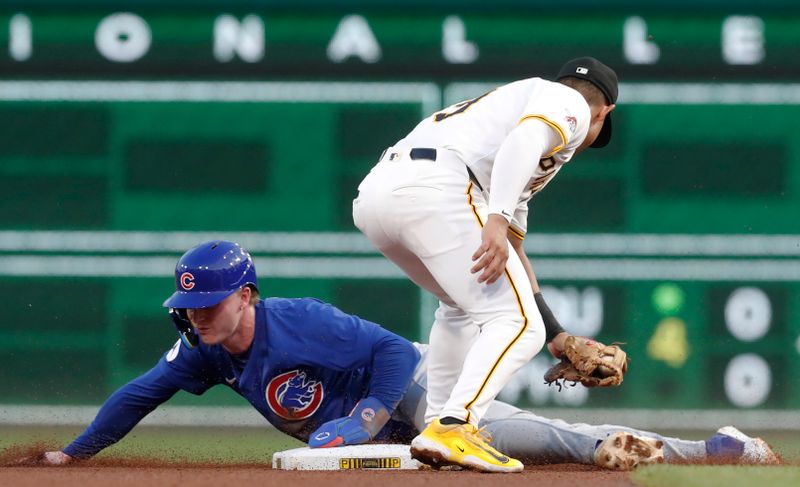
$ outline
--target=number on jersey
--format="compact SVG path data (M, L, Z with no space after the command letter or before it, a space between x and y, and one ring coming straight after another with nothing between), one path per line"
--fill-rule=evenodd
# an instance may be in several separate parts
M478 97L470 100L460 102L453 105L440 112L434 113L434 121L439 122L449 117L465 112L468 108L482 99L492 92L488 92Z

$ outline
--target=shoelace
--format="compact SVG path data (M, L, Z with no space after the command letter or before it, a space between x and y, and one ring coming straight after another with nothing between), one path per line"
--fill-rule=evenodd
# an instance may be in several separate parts
M480 428L478 428L473 425L469 424L468 427L468 431L471 435L475 436L479 443L484 443L489 447L493 439L492 434L487 431L485 426Z
M493 439L492 434L485 430L485 426L478 429L475 432L476 436L477 436L481 437L484 442L488 444L492 443Z
M468 438L476 447L495 458L495 460L505 463L509 461L509 458L492 447L491 443L493 440L492 435L483 427L479 429L472 425L468 432L471 433L472 438Z

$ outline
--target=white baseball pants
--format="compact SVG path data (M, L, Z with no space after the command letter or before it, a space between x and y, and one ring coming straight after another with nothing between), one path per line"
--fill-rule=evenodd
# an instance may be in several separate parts
M490 285L479 283L469 269L474 265L471 256L481 244L481 228L487 217L487 208L484 196L470 180L465 166L454 152L441 148L436 151L436 160L411 158L410 149L391 147L359 186L359 194L353 204L354 223L383 254L397 265L417 284L435 295L440 301L431 333L428 360L426 423L437 417L452 416L477 425L492 401L519 368L530 360L544 345L545 333L542 319L534 300L531 285L521 261L510 245L505 275Z

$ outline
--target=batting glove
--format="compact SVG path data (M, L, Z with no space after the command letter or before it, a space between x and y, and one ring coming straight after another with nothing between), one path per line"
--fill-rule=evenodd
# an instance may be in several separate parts
M390 418L388 410L380 400L371 397L360 400L348 416L326 422L310 435L308 445L312 448L325 448L366 443L375 437Z

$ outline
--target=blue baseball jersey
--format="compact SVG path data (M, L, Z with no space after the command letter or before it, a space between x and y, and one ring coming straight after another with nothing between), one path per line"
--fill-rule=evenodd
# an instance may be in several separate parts
M151 370L119 389L107 400L90 426L63 451L69 455L81 458L89 457L122 438L145 416L181 389L198 395L218 384L228 387L242 396L279 430L305 442L313 431L325 422L348 415L360 398L371 397L380 400L392 413L408 387L420 355L412 343L366 320L344 313L333 306L312 298L293 299L269 298L256 304L254 339L250 349L241 356L232 356L219 345L201 345L191 350L178 341ZM414 432L413 425L392 418L377 436L377 440L409 441Z

